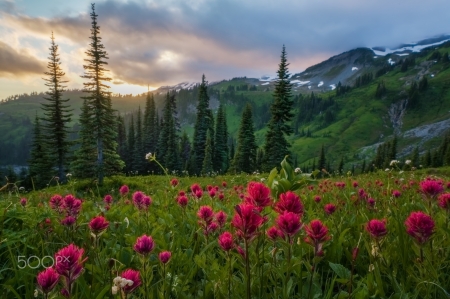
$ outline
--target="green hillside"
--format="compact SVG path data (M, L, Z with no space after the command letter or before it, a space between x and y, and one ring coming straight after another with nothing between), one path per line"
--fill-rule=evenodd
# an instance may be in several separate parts
M375 147L364 148L380 142L390 141L395 131L399 137L399 147L398 152L409 153L414 145L418 145L421 152L438 146L442 133L426 140L418 137L402 137L405 132L426 125L449 119L450 114L450 64L447 59L441 58L450 50L448 42L437 49L432 48L423 50L419 53L411 53L407 56L392 55L371 60L366 58L364 73L351 77L339 87L332 91L321 90L309 91L304 88L294 88L294 111L296 115L292 123L295 133L290 139L293 155L301 166L306 165L319 157L320 147L324 145L327 158L331 165L335 165L343 158L346 163L359 165L364 159L369 162L375 152ZM219 105L219 101L225 104L229 134L232 138L236 138L243 107L248 103L252 104L257 142L260 146L264 143L265 127L270 117L270 105L272 101L273 82L263 82L257 79L242 77L215 83L209 85L210 105L215 112ZM43 101L43 94L20 95L0 103L0 128L3 133L0 137L0 165L11 164L22 165L26 164L33 120L36 113L41 114L40 105ZM196 109L198 91L196 86L190 89L176 90L178 114L182 129L192 138ZM139 105L144 108L146 94L137 96L125 95L117 95L113 97L113 106L120 114L125 115L125 123L129 123L131 113L136 113ZM74 117L71 124L76 132L76 124L82 101L83 92L74 90L66 92L74 111ZM335 66L322 63L313 68L319 74L321 64L336 73L352 67L343 60L332 57L337 61ZM161 88L154 92L158 109L162 109L162 101L169 89ZM385 88L377 98L376 96L380 83ZM423 78L427 78L427 87L419 86ZM388 59L397 62L393 65L387 63ZM367 57L367 50L357 50L364 53ZM77 138L75 132L71 138ZM444 124L444 130L449 126ZM330 71L323 72L328 75Z

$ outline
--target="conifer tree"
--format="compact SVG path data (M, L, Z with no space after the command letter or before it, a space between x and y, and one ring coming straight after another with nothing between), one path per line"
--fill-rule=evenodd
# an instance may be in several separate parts
M60 64L61 64L58 52L58 47L55 43L54 37L52 32L49 61L47 67L48 71L44 73L47 76L45 85L50 88L46 93L48 97L45 97L46 103L42 103L42 109L44 110L43 125L43 133L47 147L50 156L58 170L58 176L61 181L65 181L65 170L68 166L68 155L72 143L67 139L70 132L68 124L71 120L70 105L65 105L70 99L62 99L66 81L62 79L65 74L61 69Z
M136 164L133 153L135 150L136 140L135 135L136 137L135 130L135 124L133 115L131 115L131 116L128 133L128 158L126 161L127 171L128 173L137 171L136 170Z
M338 171L339 173L343 173L344 165L344 160L342 156L338 166Z
M220 104L218 109L217 116L215 133L214 152L213 156L214 160L213 163L213 167L216 172L224 173L227 171L229 163L228 156L228 134L227 129L226 114L222 104Z
M418 147L415 147L412 154L411 158L412 166L416 167L417 168L419 166L420 160L419 150Z
M147 93L146 102L144 111L143 144L145 154L150 153L154 154L156 152L158 143L159 131L159 121L153 94L151 93ZM146 171L150 173L158 170L156 163L146 163Z
M79 118L80 126L78 141L79 148L75 152L75 159L71 162L71 168L74 176L82 178L90 178L95 177L96 173L96 160L97 154L93 131L91 130L90 125L92 121L92 111L85 98L81 109L81 113Z
M322 145L319 159L318 164L318 168L321 172L322 169L326 169L326 161L324 149L324 146Z
M202 77L202 81L199 87L198 93L198 97L197 114L196 121L194 129L193 146L194 170L195 174L199 175L201 171L205 154L206 143L207 135L207 130L211 127L211 123L209 105L209 97L207 91L207 80L206 82L204 74Z
M204 159L202 165L202 169L201 171L202 175L207 176L211 175L213 171L213 151L212 144L213 136L212 131L208 130L207 138L206 141L205 154Z
M182 164L182 170L188 170L188 163L190 159L191 148L191 144L188 137L187 133L184 130L180 143L180 160Z
M230 153L229 157L230 161L234 159L235 153L235 149L234 140L235 139L231 138L230 145Z
M33 180L35 187L40 188L45 186L49 182L53 175L52 167L53 163L49 154L46 143L45 136L43 136L40 121L37 115L36 115L34 124L33 139L31 146L31 150L29 164L29 171L30 175Z
M271 118L268 125L268 129L264 146L265 160L263 167L265 171L269 171L274 167L278 166L285 156L289 154L289 144L285 136L290 136L294 131L288 123L292 118L293 114L291 111L293 103L291 99L291 93L292 85L289 79L288 65L286 55L285 46L283 45L281 56L281 61L277 72L278 78L275 85L274 98L271 108Z
M141 110L140 106L139 106L137 114L136 126L135 128L136 132L135 139L135 145L132 153L135 166L135 171L137 171L139 175L140 174L144 174L145 172L146 166L148 162L145 159L145 153L143 145L143 130L142 123Z
M163 116L162 123L160 129L160 133L157 152L159 153L160 159L165 168L169 169L171 171L179 171L181 167L180 166L178 147L179 142L178 139L175 114L173 110L176 105L175 95L170 95L167 92L165 103L163 110Z
M365 173L366 169L366 160L363 160L362 166L361 169L361 173Z
M104 83L112 80L104 74L108 71L103 67L107 64L106 59L108 59L104 46L101 42L100 31L97 21L98 16L95 12L95 4L92 4L92 12L90 13L92 24L90 40L90 48L86 51L87 59L85 59L86 65L84 65L85 73L82 77L89 80L84 85L84 91L90 95L84 97L90 109L92 109L92 115L90 123L90 130L92 130L97 152L96 159L96 174L99 184L103 183L104 176L118 172L123 168L124 164L117 152L117 144L116 140L117 136L117 127L116 120L112 106L110 94L108 91L109 86ZM77 156L77 160L83 160L87 157ZM81 127L86 127L87 123L81 123Z
M117 130L118 134L117 136L118 150L119 155L123 161L126 161L128 155L127 150L127 139L126 130L124 122L124 118L119 115L117 117L117 122L118 126Z
M252 112L251 105L247 104L243 112L242 116L239 130L238 134L237 147L233 163L234 165L235 171L240 172L253 173L256 169L256 154L257 148L256 141L254 133L254 128Z

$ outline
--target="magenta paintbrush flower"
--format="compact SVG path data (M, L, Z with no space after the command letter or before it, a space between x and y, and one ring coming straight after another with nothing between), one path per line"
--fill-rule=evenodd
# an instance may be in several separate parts
M96 216L98 217L94 217L89 223L89 227L93 234L95 235L99 235L105 231L109 226L109 222L102 216Z
M366 230L373 238L378 239L386 235L387 233L386 223L386 219L381 220L375 219L371 219L366 225Z
M222 228L225 224L227 220L227 214L225 212L221 211L220 211L216 213L214 217L217 224L218 224L219 228Z
M412 212L405 222L406 229L408 234L413 237L418 244L422 245L428 241L431 236L434 232L435 223L432 218L428 215L420 211L416 212Z
M300 221L300 217L298 214L291 212L284 212L283 214L279 215L277 219L276 218L276 223L278 227L284 234L285 235L289 237L289 240L301 229L302 225Z
M450 212L450 193L443 193L445 194L441 194L438 199L438 205L442 208Z
M180 207L185 208L187 206L188 202L188 198L184 195L181 195L177 197L177 202Z
M49 202L50 207L55 211L59 213L62 213L63 209L62 208L63 198L61 195L57 194L53 196L52 196Z
M327 204L324 206L324 210L327 215L329 215L333 214L336 210L336 206L333 204Z
M155 246L155 244L152 237L151 236L143 235L142 236L137 238L136 242L133 247L134 250L138 253L145 256L152 252Z
M130 269L128 269L123 272L122 272L121 276L122 278L132 282L133 283L127 283L124 287L123 285L122 289L125 294L130 294L140 286L142 282L141 283L140 275L139 271L134 270Z
M305 229L307 236L304 241L314 247L314 252L316 256L319 256L323 254L322 249L324 241L325 242L331 239L331 238L328 234L328 229L320 220L316 219L311 221L310 224L305 226Z
M443 181L434 180L430 178L428 178L425 180L420 182L420 192L424 194L427 198L434 198L442 192L444 191L443 185Z
M247 186L247 194L245 197L245 201L248 203L253 205L259 209L260 211L266 207L271 205L270 190L267 186L262 183L258 182L250 182Z
M76 199L73 195L70 194L65 196L62 202L62 209L66 212L67 216L72 216L76 218L80 212L81 210L82 203L80 199Z
M59 280L60 275L52 268L48 268L43 271L39 273L38 272L37 278L38 288L43 294L47 294L52 291L57 284Z
M120 187L119 192L122 195L120 196L124 196L127 195L129 191L129 187L126 185L124 185Z
M65 217L62 221L61 219L61 224L64 226L70 227L76 223L76 218L75 218L71 216L69 216Z
M177 179L176 178L172 178L170 182L170 184L172 187L176 187L178 184L179 183Z
M213 209L209 206L201 206L198 212L197 211L197 216L208 225L212 222L214 214Z
M228 252L229 251L234 247L234 243L232 234L229 232L225 232L221 234L218 239L218 242L220 246L223 250Z
M103 200L107 205L110 205L111 204L113 200L112 196L108 194L107 196L106 194Z
M84 249L78 248L75 244L71 244L58 251L55 255L55 269L57 273L64 277L63 283L65 288L69 295L71 294L72 286L73 282L82 274L83 270L83 263L88 259L83 257Z
M291 212L296 214L302 216L304 212L304 207L299 197L294 193L290 191L288 191L288 192L280 194L279 199L275 206L275 211L280 214L284 213L285 212Z
M171 255L172 255L170 251L164 251L160 253L159 254L159 259L162 264L166 264L170 261L171 257Z
M276 241L277 238L284 238L284 234L280 229L275 226L273 226L269 228L266 233L269 239L273 241Z
M237 231L236 233L239 237L243 238L248 241L253 240L257 233L257 229L263 224L265 220L260 214L257 208L250 204L244 203L239 205L235 206L235 214L232 220L231 224L235 227Z

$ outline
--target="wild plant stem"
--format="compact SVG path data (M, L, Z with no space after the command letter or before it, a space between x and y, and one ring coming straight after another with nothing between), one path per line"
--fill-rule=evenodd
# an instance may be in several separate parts
M251 280L250 282L251 276L250 270L249 255L249 247L248 240L244 239L245 253L245 260L246 278L246 297L247 299L251 299Z
M232 263L231 256L228 251L227 254L229 262L229 266L228 281L228 299L231 299L231 285L232 269Z
M166 276L166 264L163 264L163 298L166 298L165 294Z
M291 272L291 251L292 246L291 243L291 239L292 238L288 237L288 243L287 262L287 270L285 278L284 291L284 298L289 298L288 289L288 283L290 278Z
M312 269L311 274L310 282L309 285L308 294L307 298L310 299L312 284L313 278L315 271L315 262L313 261Z

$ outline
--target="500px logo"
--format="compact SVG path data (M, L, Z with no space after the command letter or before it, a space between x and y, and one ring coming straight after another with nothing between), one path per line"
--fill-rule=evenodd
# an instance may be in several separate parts
M18 261L18 268L21 269L28 267L32 269L35 269L41 266L41 265L45 268L53 267L54 265L59 263L62 262L69 262L69 257L59 256L56 257L56 261L52 256L45 256L41 258L37 257L39 256L29 256L26 260L25 258L27 257L23 256L18 256L17 263ZM37 261L37 263L35 266L35 261Z

